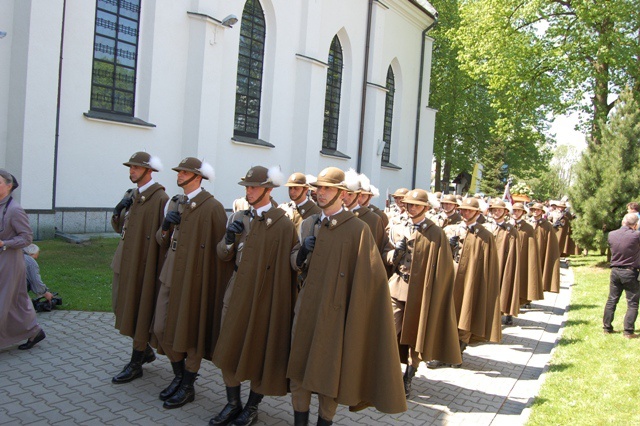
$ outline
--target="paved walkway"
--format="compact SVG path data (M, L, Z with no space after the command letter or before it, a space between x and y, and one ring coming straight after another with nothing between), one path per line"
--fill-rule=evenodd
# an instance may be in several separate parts
M0 350L0 424L5 425L103 425L204 425L227 403L220 371L209 362L204 361L196 385L196 401L179 409L164 410L157 394L172 380L171 365L164 356L144 367L144 376L128 384L112 385L111 378L128 362L131 341L113 330L113 314L69 311L56 311L39 314L39 321L47 333L47 338L30 351L20 351L13 347ZM344 407L340 408L334 420L336 425L452 425L463 424L512 426L525 423L528 416L528 407L538 392L553 349L559 338L565 322L573 276L570 269L562 268L562 291L557 294L545 293L545 299L534 303L516 319L514 325L503 329L503 343L474 345L466 349L463 368L428 369L422 364L415 378L408 411L400 415L385 415L370 408L353 414ZM292 410L289 397L266 397L261 404L257 425L284 425L293 423ZM313 398L311 423L315 425L317 401ZM243 401L247 398L248 390L246 385L243 389Z

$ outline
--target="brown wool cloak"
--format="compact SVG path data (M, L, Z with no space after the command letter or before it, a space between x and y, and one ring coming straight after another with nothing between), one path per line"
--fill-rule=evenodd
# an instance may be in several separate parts
M252 390L265 395L285 395L287 391L286 371L290 347L292 312L292 290L295 286L296 273L292 269L290 263L291 250L298 240L295 227L282 209L274 208L264 213L264 219L253 219L242 249L242 259L234 276L233 290L212 360L220 369L233 373L238 381L251 380ZM244 216L242 211L233 216ZM223 239L219 244L227 245Z
M225 287L233 271L233 265L227 262L222 262L216 254L216 245L223 237L226 231L226 213L221 203L204 189L183 208L180 225L175 227L173 237L176 250L169 249L164 268L170 266L171 270L166 271L168 277L164 285L170 285L170 292L164 336L164 341L159 345L171 347L175 352L185 352L189 349L195 349L197 355L210 360L216 344L220 327L220 319ZM155 237L161 241L159 230ZM166 272L163 268L161 276Z
M411 346L419 353L422 360L436 359L449 364L462 364L458 334L456 314L453 296L454 284L454 273L453 260L448 240L443 230L428 219L425 220L426 228L420 228L419 232L414 233L413 254L402 328L400 339L401 344Z
M531 301L544 299L542 283L542 276L535 237L534 228L524 220L520 220L519 224L513 224L518 233L517 268L516 280L519 289L520 305L530 302Z
M367 207L379 216L382 222L383 228L383 229L387 229L389 225L389 218L386 213L376 206L371 204Z
M367 224L374 238L375 243L381 256L389 241L387 234L380 218L373 211L366 207L361 207L353 212L356 217Z
M159 275L166 252L166 248L160 248L155 239L155 234L162 223L164 215L164 208L169 198L160 184L154 183L141 194L136 191L133 203L124 217L124 223L116 215L112 220L113 229L122 234L113 264L114 268L114 301L115 327L122 334L140 341L150 341L151 327L159 285Z
M296 318L296 325L286 377L301 382L303 388L334 398L337 403L350 406L371 405L383 413L399 413L407 410L390 297L384 266L372 235L366 224L359 220L349 211L343 211L333 216L329 227L321 226L318 232ZM305 230L313 227L316 217L312 216L302 223L302 238L309 234ZM299 243L292 252L292 263L296 259Z
M570 213L565 212L563 215L561 220L562 224L560 227L556 228L556 235L559 245L559 249L561 257L566 257L572 255L576 255L580 254L580 250L579 250L571 236L572 235L571 218L572 218Z
M457 268L454 287L454 297L459 329L471 332L474 338L480 340L486 340L499 343L501 339L501 323L499 301L500 290L497 252L493 235L481 225L475 224L476 234L469 233L464 237L463 246Z
M547 219L543 219L535 224L535 238L541 267L543 287L543 290L554 293L559 293L560 289L560 256L559 247L556 235L552 225Z
M293 223L295 227L297 232L299 233L301 224L303 220L315 214L320 214L321 210L312 200L308 199L303 205L298 208L293 201L280 205L279 208L285 211L286 214Z
M519 291L519 287L516 283L517 263L517 250L518 234L514 227L509 222L504 222L502 227L498 226L495 222L485 224L485 226L494 236L496 243L498 258L500 281L500 309L502 313L506 315L517 316L520 308Z

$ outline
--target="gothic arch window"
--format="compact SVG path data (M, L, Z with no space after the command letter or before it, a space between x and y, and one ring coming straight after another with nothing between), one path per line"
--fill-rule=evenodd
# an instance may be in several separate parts
M93 60L90 105L90 110L130 116L134 116L135 108L136 78L141 0L96 0L96 9Z
M386 89L387 89L385 105L384 124L383 133L384 147L382 155L382 163L390 163L390 158L392 130L393 115L395 88L395 78L392 67L389 66L386 79Z
M247 0L243 11L240 32L240 39L238 59L234 129L234 135L258 139L259 134L261 99L266 31L264 12L259 0Z
M337 151L339 121L341 90L342 81L343 61L342 47L337 35L332 40L329 52L325 99L324 120L322 148L331 151Z

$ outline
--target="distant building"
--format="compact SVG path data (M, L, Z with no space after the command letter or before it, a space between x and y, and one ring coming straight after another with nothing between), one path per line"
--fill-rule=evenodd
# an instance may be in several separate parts
M425 0L347 0L298 1L288 0L45 0L8 0L0 2L0 30L8 34L0 40L0 166L11 170L22 184L16 195L29 214L38 238L52 237L54 228L62 232L108 232L111 210L130 185L123 164L134 151L145 150L161 158L166 170L155 175L171 195L178 192L172 168L186 155L203 158L215 167L217 180L204 185L227 207L244 192L236 182L251 165L280 165L285 175L297 170L313 174L330 165L360 169L381 189L430 185L435 111L429 105L432 40L426 33L435 23L437 11ZM273 192L278 202L288 199L285 189Z

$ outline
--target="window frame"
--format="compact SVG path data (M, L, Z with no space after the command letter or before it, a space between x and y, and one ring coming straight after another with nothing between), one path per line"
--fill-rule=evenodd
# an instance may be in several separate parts
M342 85L344 65L344 51L338 35L334 35L329 50L327 65L328 63L325 90L322 143L322 153L326 154L335 155L342 158L350 158L338 151L338 142L340 118L340 109ZM335 78L337 74L339 78Z

